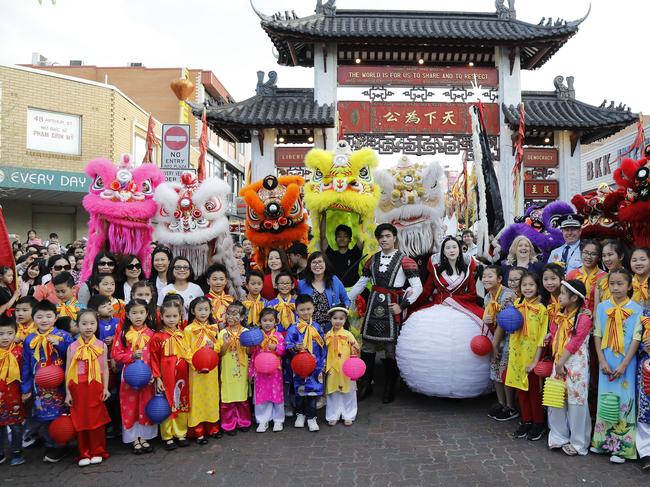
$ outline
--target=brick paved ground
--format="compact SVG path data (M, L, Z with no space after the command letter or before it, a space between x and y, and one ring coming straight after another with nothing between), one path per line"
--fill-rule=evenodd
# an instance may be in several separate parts
M570 458L559 452L548 451L544 441L534 442L510 439L509 434L516 426L514 422L497 423L484 416L493 398L461 401L428 398L407 392L403 386L399 396L393 405L383 406L377 396L361 403L358 421L350 429L341 425L331 428L324 424L321 411L321 432L314 433L289 427L282 433L240 433L235 438L225 437L202 447L196 445L170 452L159 449L152 455L134 456L122 444L110 444L112 457L102 465L79 469L69 457L57 465L42 464L40 449L27 451L28 463L20 467L0 466L0 486L42 485L48 479L53 486L185 485L272 486L296 485L349 486L511 486L631 486L650 485L650 476L642 473L635 462L612 466L605 457L593 455Z

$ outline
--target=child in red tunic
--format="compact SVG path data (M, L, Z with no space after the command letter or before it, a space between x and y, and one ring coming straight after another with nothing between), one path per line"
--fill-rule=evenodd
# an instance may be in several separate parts
M5 460L5 440L7 427L11 432L11 466L19 465L25 462L22 452L23 422L25 418L20 389L21 376L22 346L16 340L17 323L12 319L2 316L0 320L0 464Z
M79 454L78 463L80 467L100 463L109 456L106 450L105 424L110 423L110 418L104 402L110 395L108 388L109 375L108 360L108 351L106 345L97 338L98 326L98 320L96 312L92 310L83 310L78 313L77 319L80 335L78 339L70 345L67 355L66 372L66 395L65 402L70 408L70 413L77 435Z
M163 328L153 336L149 343L152 372L155 379L155 385L157 393L164 393L171 409L171 415L159 427L165 450L174 450L177 445L183 447L188 446L189 442L186 438L188 427L189 397L189 381L188 366L189 352L180 325L183 314L183 306L176 300L168 300L163 302L160 308Z
M119 390L122 425L122 439L124 443L131 443L133 454L150 453L153 449L147 440L157 437L157 425L151 423L145 412L146 405L153 395L153 383L136 390L124 381L124 370L136 360L143 360L146 364L150 364L148 343L155 333L147 302L136 298L130 301L126 308L126 318L114 340L110 358L123 365L122 378Z

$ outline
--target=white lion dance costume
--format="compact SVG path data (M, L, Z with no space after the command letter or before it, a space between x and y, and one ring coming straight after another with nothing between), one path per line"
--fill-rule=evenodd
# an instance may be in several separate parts
M375 172L375 180L381 188L380 202L376 210L377 223L391 223L397 228L399 249L417 262L420 270L424 271L430 254L436 252L442 232L442 218L444 211L444 201L442 185L443 171L440 165L435 161L426 165L411 162L407 156L402 155L396 167ZM421 278L427 278L421 271Z
M159 207L157 218L157 225L154 231L154 240L169 247L173 254L187 258L191 264L197 276L202 275L212 263L219 263L225 266L229 275L230 294L242 299L243 293L241 276L234 257L233 242L229 232L229 223L226 216L227 196L230 192L230 188L226 182L216 177L208 178L200 183L192 173L187 172L182 175L180 183L174 182L163 183L156 189L154 198Z

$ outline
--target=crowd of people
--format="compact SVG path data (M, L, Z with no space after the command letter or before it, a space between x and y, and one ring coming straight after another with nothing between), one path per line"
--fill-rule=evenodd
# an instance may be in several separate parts
M518 236L501 260L480 262L471 232L445 238L425 270L398 250L397 231L390 223L377 226L375 233L380 250L361 266L364 251L352 243L352 230L343 224L336 229L336 246L309 254L305 245L296 243L287 250L269 249L266 269L252 266L252 246L247 239L235 245L235 257L246 285L246 299L240 300L230 293L228 271L220 264L212 264L202 276L196 276L189 260L155 243L151 258L151 275L145 276L138 257L100 252L93 262L90 280L80 282L85 243L79 240L64 248L54 233L44 242L31 230L25 243L14 242L17 281L12 267L0 268L0 463L5 460L5 443L10 432L11 465L24 464L23 449L37 441L44 442L46 462L59 462L69 450L52 439L47 428L59 416L69 414L77 432L78 463L81 467L107 459L106 435L120 436L136 455L153 452L152 440L159 435L166 450L250 430L255 419L257 432L282 431L286 417L293 417L294 427L318 431L317 410L324 406L327 424L352 426L357 414L357 400L372 395L376 354L384 353L384 404L394 401L399 374L394 350L401 330L418 311L451 300L476 318L492 342L490 375L498 401L487 413L494 421L520 420L512 436L536 441L548 434L548 446L569 455L608 454L614 464L641 457L644 470L650 470L650 249L629 247L617 240L580 240L581 219L571 214L559 220L565 243L544 259L526 236ZM124 380L124 370L141 359L150 366L153 376L149 385L136 390ZM146 405L157 394L165 396L172 413L158 426L147 416ZM36 372L47 365L65 371L64 384L52 390L39 385ZM221 356L219 365L208 372L196 368L192 358L206 346ZM523 326L509 333L499 323L498 314L511 305L523 315ZM358 385L343 372L343 362L354 356L361 356L367 368ZM315 358L316 366L305 378L292 369L291 359L306 350ZM349 315L359 295L366 296L361 336L349 327ZM271 354L280 360L273 373L258 373L256 361ZM560 387L563 406L545 407L548 384ZM254 328L262 330L263 342L252 347L242 344L242 333ZM551 369L546 375L538 371L546 363Z

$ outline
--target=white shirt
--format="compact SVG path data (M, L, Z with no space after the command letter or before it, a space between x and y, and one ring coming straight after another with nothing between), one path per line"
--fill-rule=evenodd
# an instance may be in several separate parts
M467 251L464 252L464 255L474 257L476 256L478 250L478 246L476 244L472 244L472 246L470 247L468 247Z
M131 287L126 280L123 284L124 299L124 303L127 304L130 302L131 298Z
M167 294L178 294L183 297L184 301L184 305L186 312L189 310L189 305L195 298L206 295L205 294L202 289L197 285L193 283L188 283L188 286L185 290L181 291L175 288L174 284L169 284L163 287L158 297L158 306L162 305L164 298Z

